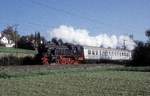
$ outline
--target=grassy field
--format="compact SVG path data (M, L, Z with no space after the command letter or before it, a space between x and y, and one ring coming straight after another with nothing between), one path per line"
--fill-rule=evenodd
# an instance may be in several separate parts
M16 48L12 48L0 47L0 52L7 53L21 53L32 54L30 53L35 54L37 53L37 52L33 50L29 50Z
M78 67L68 68L70 67L60 68L52 68L49 66L44 66L40 67L34 66L22 66L20 67L1 67L0 70L0 96L150 96L150 72L142 72L143 69L137 68L133 68L134 70L130 68L118 67L111 67L113 66L107 67L98 66L92 67Z

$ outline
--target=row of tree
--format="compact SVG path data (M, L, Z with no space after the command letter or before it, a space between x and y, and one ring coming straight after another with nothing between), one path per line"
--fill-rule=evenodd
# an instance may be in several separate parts
M46 41L46 40L42 35L41 37L40 32L35 32L35 34L25 35L22 36L19 34L18 33L16 26L12 26L8 25L1 33L5 35L6 36L8 40L12 40L15 44L15 46L13 47L18 48L29 49L33 50L37 48L39 44L40 44Z
M130 65L137 66L150 66L150 30L147 30L145 33L145 34L148 38L147 42L137 41L137 43L136 41L137 45L133 52L133 58L131 63L133 63Z

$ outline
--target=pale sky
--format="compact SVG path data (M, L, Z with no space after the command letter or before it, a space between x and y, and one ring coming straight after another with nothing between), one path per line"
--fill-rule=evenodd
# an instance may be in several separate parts
M0 0L0 31L2 31L7 24L9 24L13 25L18 24L18 29L19 33L23 35L24 34L34 33L36 31L40 31L45 37L46 35L46 31L51 30L55 27L59 27L61 25L74 26L72 27L78 28L85 29L90 31L90 35L96 36L97 34L101 34L106 33L109 35L128 35L133 34L135 39L142 40L146 40L145 34L144 32L148 29L150 29L150 0Z

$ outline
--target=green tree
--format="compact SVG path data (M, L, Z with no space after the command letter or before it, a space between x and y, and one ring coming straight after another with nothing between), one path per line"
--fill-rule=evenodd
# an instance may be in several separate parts
M35 49L34 44L32 41L32 35L29 36L30 35L25 36L21 36L19 41L18 42L17 46L18 44L18 48L27 49L34 50Z
M133 56L132 65L137 66L150 66L150 30L147 30L145 33L145 34L148 38L148 41L145 43L141 41L137 42L136 41L137 45L133 52Z

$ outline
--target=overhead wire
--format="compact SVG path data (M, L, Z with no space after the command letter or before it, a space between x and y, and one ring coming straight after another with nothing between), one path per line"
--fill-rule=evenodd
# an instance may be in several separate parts
M48 3L39 2L34 0L30 0L32 4L33 4L43 7L48 8L55 11L63 13L68 15L72 16L76 17L75 16L83 20L83 19L90 22L95 24L99 26L100 28L101 25L114 26L113 24L106 23L95 19L91 17L85 16L82 14L82 15L75 13L73 13L73 12L58 8L48 5ZM133 29L133 26L127 24L126 23L126 27L128 27L128 28L125 28L129 30L136 31L132 29L130 28L129 27L131 26ZM118 26L117 28L119 29Z
M82 14L75 13L69 10L70 11L58 8L55 7L50 5L46 2L44 3L43 1L41 2L34 0L29 0L29 3L33 3L32 4L40 6L42 8L47 8L54 11L63 13L64 14L71 16L78 17L80 19L85 20L89 22L94 24L95 26L94 27L99 29L99 27L100 29L102 25L107 25L109 27L110 26L114 26L115 28L114 24L111 24L107 23L97 20L92 17L86 16L83 15L85 14L80 15ZM34 26L40 26L44 28L48 28L47 27L51 28L55 28L55 26L50 26L48 25L35 22L30 22L32 21L28 22L25 22L28 24ZM134 28L133 27L129 25L125 25L129 27L128 28L124 28L135 32L137 31L134 30L130 28ZM120 29L120 27L116 26L116 28Z

